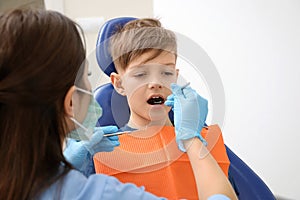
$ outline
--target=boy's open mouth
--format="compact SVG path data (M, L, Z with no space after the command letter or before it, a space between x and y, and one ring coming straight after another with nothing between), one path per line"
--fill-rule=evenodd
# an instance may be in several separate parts
M163 100L165 99L159 96L153 96L151 97L147 100L147 102L148 104L153 105L159 105L163 104L165 100Z

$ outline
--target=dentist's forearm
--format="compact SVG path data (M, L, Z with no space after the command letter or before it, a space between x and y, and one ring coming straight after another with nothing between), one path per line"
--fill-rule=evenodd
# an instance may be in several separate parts
M185 142L185 146L187 150L188 157L189 157L194 174L196 182L199 199L207 199L211 196L215 194L222 194L228 197L233 200L237 198L233 189L230 183L225 175L215 160L206 148L199 139L195 138Z

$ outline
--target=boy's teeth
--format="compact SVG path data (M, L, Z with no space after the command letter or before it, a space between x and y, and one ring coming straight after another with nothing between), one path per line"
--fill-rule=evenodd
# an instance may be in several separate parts
M153 105L163 104L164 103L164 99L163 98L158 96L153 96L155 97L151 97L147 102L148 104Z

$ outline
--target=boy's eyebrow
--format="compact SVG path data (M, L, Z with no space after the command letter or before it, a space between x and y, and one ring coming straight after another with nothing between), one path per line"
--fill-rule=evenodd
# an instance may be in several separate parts
M172 65L172 66L176 65L176 64L172 62L173 63L162 63L162 65Z
M137 67L142 65L152 64L154 63L147 63L147 64L145 63L149 61L150 60L146 60L142 62L133 66L133 67ZM170 63L159 63L157 64L168 66L175 66L176 64L172 62Z

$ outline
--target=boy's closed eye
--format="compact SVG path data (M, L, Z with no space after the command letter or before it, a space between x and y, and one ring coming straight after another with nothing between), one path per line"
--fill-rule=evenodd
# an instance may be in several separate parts
M134 74L133 73L133 77L139 78L147 75L147 73L145 72L139 72Z
M166 71L162 72L163 75L169 76L173 76L174 74L174 72Z

